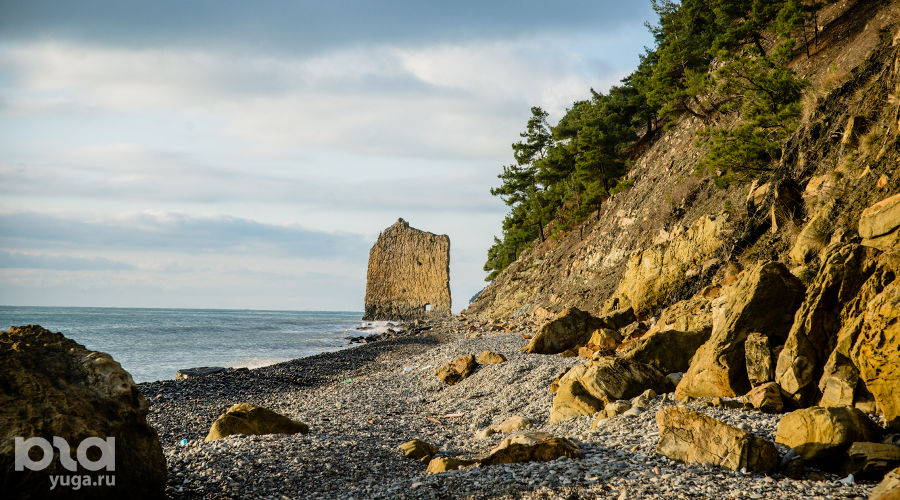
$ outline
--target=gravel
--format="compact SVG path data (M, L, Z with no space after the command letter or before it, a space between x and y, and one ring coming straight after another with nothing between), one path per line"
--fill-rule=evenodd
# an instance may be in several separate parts
M654 452L659 433L654 416L662 406L675 404L668 395L657 396L645 409L602 421L596 431L589 430L594 417L586 416L550 425L548 421L552 398L549 388L553 379L583 359L518 353L524 342L519 333L501 332L466 334L465 325L455 318L428 330L253 370L237 370L178 381L163 381L138 385L150 403L149 423L158 430L168 466L167 494L175 498L545 498L801 498L866 498L875 484L843 484L838 476L825 474L823 481L792 480L777 474L769 476L740 473L701 465L675 462ZM426 474L424 463L404 458L396 447L410 439L422 439L436 445L441 456L460 455L471 457L484 454L506 437L501 433L477 440L478 432L515 414L532 420L532 429L565 436L579 444L584 455L579 459L467 468L435 475ZM311 425L309 435L231 436L211 443L203 441L213 421L231 405L241 402L255 403ZM779 416L693 403L690 408L772 440ZM507 363L481 366L458 385L446 386L433 375L434 369L462 355L479 353L487 349L506 355Z

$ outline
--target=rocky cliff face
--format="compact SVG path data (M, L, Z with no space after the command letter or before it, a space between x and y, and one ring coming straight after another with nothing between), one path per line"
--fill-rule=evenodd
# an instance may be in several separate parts
M738 272L763 260L782 261L808 283L825 263L825 250L830 244L858 238L857 225L863 209L900 191L897 140L900 97L899 24L900 10L897 2L835 2L821 11L819 44L809 57L798 51L793 67L811 81L811 90L804 103L804 120L784 149L781 165L767 177L723 190L714 186L707 173L694 172L702 152L694 134L705 123L692 117L670 125L636 159L628 176L635 181L632 188L608 199L598 213L580 226L535 245L501 273L474 301L469 312L483 319L542 323L570 306L599 315L631 305L641 318L650 318L669 305L689 298L710 284L732 281ZM545 233L554 233L552 223Z
M412 228L402 218L381 233L370 253L367 275L364 320L406 320L449 315L451 306L449 283L449 255L450 243L448 235L438 235Z

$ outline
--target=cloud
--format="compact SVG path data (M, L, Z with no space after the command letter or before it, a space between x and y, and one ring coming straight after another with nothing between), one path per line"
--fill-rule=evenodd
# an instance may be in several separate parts
M87 258L63 255L52 255L19 253L0 251L0 268L27 269L42 269L72 271L124 270L133 270L138 269L133 265L100 257Z
M219 46L231 51L253 50L270 53L313 53L329 48L375 43L398 43L416 45L427 42L467 39L494 39L545 33L562 33L580 30L607 31L623 24L640 25L652 16L649 2L604 2L519 0L515 2L462 0L450 3L413 0L394 0L390 2L373 2L365 0L301 1L285 2L203 1L181 2L173 0L149 2L133 0L108 1L88 0L75 3L64 0L31 0L5 3L0 21L0 33L10 39L63 39L128 47L159 46Z
M309 230L296 226L283 226L262 223L247 219L220 215L198 216L175 213L148 211L110 219L88 222L34 212L0 213L0 244L9 248L79 248L117 250L127 249L149 251L178 251L188 253L210 253L251 254L258 258L267 254L288 255L299 258L364 258L369 246L361 236L351 234L329 233Z

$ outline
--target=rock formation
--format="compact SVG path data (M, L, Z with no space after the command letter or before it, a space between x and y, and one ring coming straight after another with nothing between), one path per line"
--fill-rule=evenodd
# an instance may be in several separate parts
M656 416L660 435L657 451L661 454L680 461L702 463L734 470L746 469L750 471L768 473L776 468L778 461L778 453L774 444L747 432L686 408L670 406L659 411Z
M776 344L783 342L792 324L794 313L803 299L804 291L802 283L788 271L783 264L775 262L764 262L744 272L742 278L733 285L727 295L723 309L714 315L713 327L710 339L699 348L676 391L676 398L711 396L739 396L747 392L751 386L747 377L744 343L750 333L763 332Z
M562 352L568 349L584 345L589 341L594 331L606 327L606 323L588 313L575 308L568 308L543 326L527 345L522 348L522 352L530 354L554 354Z
M213 423L204 441L213 441L235 434L256 435L309 433L309 426L302 422L296 421L268 409L246 403L239 403L231 407Z
M550 418L551 423L582 415L591 415L605 408L606 404L612 401L629 398L639 395L649 387L659 392L666 392L668 381L660 371L649 365L612 356L587 361L584 365L573 367L560 379L559 386L553 401Z
M449 385L454 385L469 376L474 371L477 366L476 360L474 355L470 354L456 359L454 361L435 370L434 374L442 381Z
M776 434L776 442L791 448L804 460L813 461L828 460L838 455L853 443L874 441L880 438L878 426L865 414L857 409L846 407L810 407L789 413L779 421Z
M88 438L113 439L114 471L104 467L93 473L84 468L82 459L77 461L77 475L91 475L93 481L101 476L115 475L114 486L89 488L67 492L71 498L163 498L166 479L166 464L156 431L147 424L148 403L126 371L107 354L90 350L58 333L53 333L34 324L0 331L0 407L0 498L45 498L49 493L49 475L73 473L66 469L62 453L52 455L45 469L16 471L14 467L14 438L42 438L49 442L57 435L68 444L71 453L69 459L76 465L76 449ZM87 452L97 451L93 445ZM90 460L99 460L88 453Z
M438 235L412 228L402 218L382 232L370 251L365 299L364 320L409 320L450 315L451 301L449 283L449 259L450 243L448 235Z

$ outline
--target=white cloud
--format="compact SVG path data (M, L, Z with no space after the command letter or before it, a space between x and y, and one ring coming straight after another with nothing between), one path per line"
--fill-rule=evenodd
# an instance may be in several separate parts
M217 44L162 48L120 47L58 41L10 41L0 47L0 211L17 211L18 223L29 223L20 213L66 214L67 222L43 220L29 243L6 241L6 251L122 261L137 269L109 271L56 283L50 272L3 271L16 281L15 293L26 294L30 278L40 279L46 291L62 298L66 288L82 278L87 297L114 297L121 306L128 296L154 295L155 305L175 305L153 290L183 287L183 298L223 295L232 281L249 297L256 293L261 298L246 307L266 307L262 300L277 302L264 283L281 268L310 269L309 255L326 247L303 247L297 224L319 233L341 229L357 237L324 239L332 244L348 243L355 253L327 303L354 307L364 286L367 241L401 215L421 229L449 233L453 242L452 283L456 309L482 285L484 254L501 222L504 206L487 194L534 105L542 105L557 118L573 100L586 97L591 86L600 90L620 79L623 69L595 54L621 50L618 39L609 35L557 35L553 38L532 38L412 45L396 41L293 53L231 52ZM315 296L309 287L325 283L289 274L301 285L284 285L285 293ZM230 257L195 259L204 238ZM290 253L305 252L303 262L288 259ZM265 246L265 240L282 246L281 254ZM118 242L132 238L144 251ZM219 306L240 306L223 297ZM116 286L104 293L104 281ZM40 297L33 287L27 297ZM312 307L299 301L293 308Z

